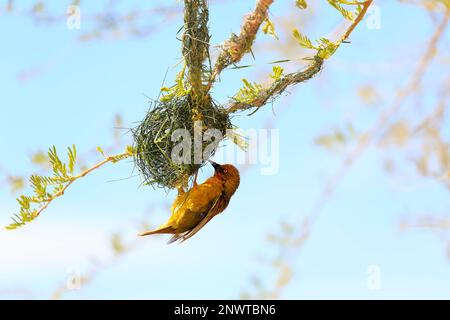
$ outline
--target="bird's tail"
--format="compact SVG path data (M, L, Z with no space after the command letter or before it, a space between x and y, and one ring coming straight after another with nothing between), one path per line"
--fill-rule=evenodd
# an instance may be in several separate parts
M144 232L139 234L139 236L144 236L156 234L162 234L169 233L169 234L174 232L174 230L172 227L168 226L169 227L161 227L157 229Z
M187 233L185 232L181 234L175 234L169 239L167 243L170 244L175 242L179 240L181 241L179 242L183 242L184 240L183 241L184 235Z

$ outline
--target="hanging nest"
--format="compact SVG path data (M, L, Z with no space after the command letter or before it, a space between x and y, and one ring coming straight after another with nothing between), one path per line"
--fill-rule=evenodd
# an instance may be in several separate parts
M195 103L190 94L179 97L174 97L167 101L154 101L150 110L142 122L132 131L135 144L135 163L143 177L145 184L159 187L172 189L187 184L190 177L204 164L207 159L201 159L200 163L194 161L194 126L195 121L201 121L201 129L202 135L209 129L218 129L224 138L227 130L233 128L228 114L223 107L216 105L212 99L208 96L199 103ZM172 134L178 129L185 129L189 132L191 151L191 160L185 163L177 163L172 160L172 150L181 142L172 140ZM202 141L202 156L206 147L211 151L207 158L211 157L216 150L220 141L213 141L214 145L211 149L211 141Z

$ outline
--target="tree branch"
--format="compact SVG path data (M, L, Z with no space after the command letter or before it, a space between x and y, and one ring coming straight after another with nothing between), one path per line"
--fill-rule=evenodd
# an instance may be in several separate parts
M77 175L67 174L66 164L63 164L57 155L55 150L54 157L57 157L53 167L54 177L44 177L35 175L30 178L31 183L33 187L35 195L31 197L22 195L18 199L19 204L21 205L20 214L17 214L12 218L14 222L4 228L10 230L18 228L35 219L56 199L64 195L65 191L76 181L82 178L110 162L114 163L130 157L134 154L133 148L129 147L128 146L125 152L112 156L105 156L104 160L101 161ZM47 192L46 189L48 185L55 185L52 193ZM72 157L72 170L75 160L75 156ZM32 205L36 205L35 209ZM64 171L63 175L60 174ZM72 172L73 170L68 171Z
M304 82L315 76L322 68L325 59L320 54L320 50L316 55L312 60L311 64L304 70L282 76L279 80L277 80L267 89L262 90L259 94L253 101L245 103L237 101L231 102L228 108L229 113L246 110L254 108L258 109L266 104L270 99L274 99L285 91L289 86ZM335 50L347 39L356 27L362 20L373 1L374 0L368 0L362 4L363 6L359 14L353 22L341 37L335 44Z
M259 29L261 25L267 17L269 8L274 1L275 0L258 0L254 11L250 14L246 16L239 35L233 34L230 39L225 42L222 46L222 50L216 62L207 87L208 92L212 85L223 70L232 64L239 62L245 54L250 51Z
M273 83L268 89L262 90L258 97L249 103L245 103L237 101L233 101L230 105L227 110L228 113L233 113L238 111L242 111L254 108L258 109L266 104L270 99L274 99L281 94L291 85L297 84L308 80L315 76L322 68L324 60L320 57L316 56L311 64L303 71L288 74Z

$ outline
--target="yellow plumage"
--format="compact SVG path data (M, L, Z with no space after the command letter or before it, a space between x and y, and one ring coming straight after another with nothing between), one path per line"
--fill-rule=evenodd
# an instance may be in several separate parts
M197 185L195 181L193 187L186 192L182 188L178 189L178 194L171 208L171 216L168 221L155 230L141 233L142 236L161 233L174 234L170 242L182 239L183 241L191 237L216 215L222 212L227 206L231 197L239 186L240 179L238 170L233 166L229 164L221 165L211 162L215 169L215 174L204 182L204 183Z

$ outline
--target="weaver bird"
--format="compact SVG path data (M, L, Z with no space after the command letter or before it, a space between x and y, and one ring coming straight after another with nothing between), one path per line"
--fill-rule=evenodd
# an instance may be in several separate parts
M156 234L174 234L169 241L169 243L179 240L184 241L193 236L215 216L225 210L229 203L230 199L238 188L240 181L239 171L233 165L229 164L221 165L211 161L210 162L215 171L214 175L201 184L196 184L196 176L194 179L193 187L186 192L183 188L178 188L178 194L171 208L171 216L168 221L157 229L141 233L141 236Z

